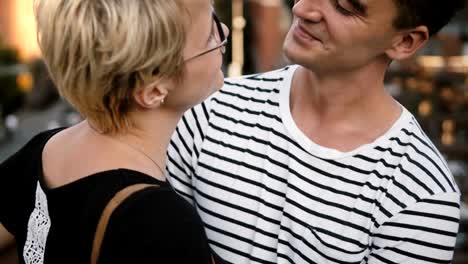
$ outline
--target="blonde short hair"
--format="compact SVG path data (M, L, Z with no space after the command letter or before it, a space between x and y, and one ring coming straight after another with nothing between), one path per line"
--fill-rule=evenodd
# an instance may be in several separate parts
M134 91L152 79L156 74L158 78L166 78L181 77L183 66L183 51L186 39L186 22L184 18L187 14L182 2L177 0L35 0L34 7L38 31L38 42L51 76L61 95L75 107L84 117L89 119L100 130L106 133L116 132L127 129L133 125L127 116L134 104L132 97Z

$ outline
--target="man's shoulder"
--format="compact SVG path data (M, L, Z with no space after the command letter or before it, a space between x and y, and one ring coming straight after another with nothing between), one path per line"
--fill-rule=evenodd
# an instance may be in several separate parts
M444 157L441 153L438 148L423 130L414 116L412 116L403 127L399 130L398 134L391 138L392 148L395 152L392 155L401 157L398 166L398 170L404 177L406 183L419 187L412 190L419 190L423 193L434 195L432 194L451 192L460 192L456 184L450 169Z
M246 92L268 93L275 92L279 92L279 86L283 85L283 83L286 79L290 78L294 71L294 66L286 66L286 67L268 72L242 76L238 77L234 77L226 78L224 82L224 86L221 91L230 91L234 90L239 93Z
M424 158L432 160L439 160L445 164L445 159L441 153L440 153L438 148L425 132L415 117L411 115L409 119L406 122L400 129L398 133L395 137L390 138L391 141L402 148L407 155L411 154L412 157L416 159L422 159Z

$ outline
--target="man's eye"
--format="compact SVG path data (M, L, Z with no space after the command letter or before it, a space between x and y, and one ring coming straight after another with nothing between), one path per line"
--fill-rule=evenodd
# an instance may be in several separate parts
M336 10L346 16L350 16L355 15L354 9L349 3L347 0L334 0L334 3Z

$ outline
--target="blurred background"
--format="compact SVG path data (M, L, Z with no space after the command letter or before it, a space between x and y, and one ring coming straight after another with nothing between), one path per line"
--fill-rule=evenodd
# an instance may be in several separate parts
M468 263L468 10L458 16L436 36L430 42L417 56L410 60L392 64L385 81L386 87L397 100L415 114L424 129L446 158L463 194L461 210L461 222L454 263ZM36 42L35 24L32 9L32 0L0 0L0 163L16 151L35 134L43 130L61 126L71 126L82 119L73 109L60 99L42 61ZM288 64L281 53L282 43L291 22L291 14L292 0L217 0L215 4L217 12L222 20L231 28L230 42L224 65L226 75L231 76L267 71Z

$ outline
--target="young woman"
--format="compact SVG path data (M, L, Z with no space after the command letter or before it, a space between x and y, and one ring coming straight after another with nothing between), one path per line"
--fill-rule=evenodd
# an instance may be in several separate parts
M169 140L179 120L185 111L206 98L223 85L223 75L220 69L228 30L215 16L210 0L149 0L127 1L103 0L35 0L35 12L38 28L38 40L51 76L63 97L71 103L86 119L75 126L43 132L35 137L24 147L0 166L0 240L0 246L6 246L13 236L16 240L20 261L27 263L89 263L97 225L105 207L116 193L129 186L140 183L153 185L133 194L115 209L110 218L99 253L99 263L211 263L213 258L200 219L190 204L176 194L165 178L164 167Z

